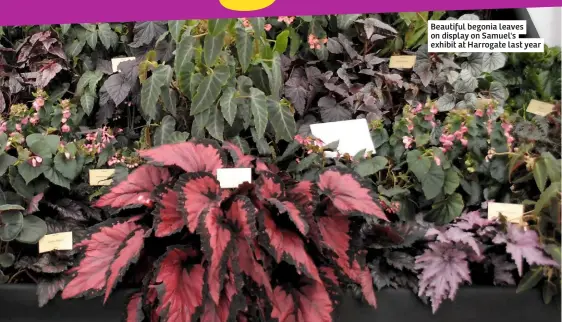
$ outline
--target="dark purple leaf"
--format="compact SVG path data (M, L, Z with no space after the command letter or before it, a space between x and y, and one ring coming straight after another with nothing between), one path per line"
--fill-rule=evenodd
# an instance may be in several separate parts
M319 99L318 104L320 108L320 114L323 122L331 122L342 121L351 119L352 115L351 111L342 106L338 104L334 98L326 96Z
M135 48L140 47L144 45L149 45L168 30L165 22L149 21L145 22L136 23L133 30L134 34L134 41L128 46Z
M58 73L62 70L62 66L58 63L52 61L46 64L40 69L39 74L36 80L36 86L39 88L46 88L49 83L56 75Z
M120 72L112 75L107 79L103 85L109 95L115 104L115 105L119 105L126 99L130 92L131 88L130 84L126 80L124 76Z
M52 299L61 291L62 291L65 285L65 279L63 275L53 278L40 278L37 285L37 294L39 303L39 307L43 307L45 305Z

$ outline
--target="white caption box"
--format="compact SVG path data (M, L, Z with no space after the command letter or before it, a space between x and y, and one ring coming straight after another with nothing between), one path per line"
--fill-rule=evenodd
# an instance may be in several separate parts
M222 168L217 170L217 179L219 182L221 188L237 188L241 184L245 182L252 183L252 168Z
M496 52L500 53L515 52L544 52L544 39L540 38L535 39L531 38L520 38L520 35L525 35L527 32L527 20L428 20L428 52L433 53L455 53L459 52L490 53Z
M118 68L119 64L126 61L132 61L136 59L135 57L121 57L119 58L114 58L111 60L113 73L114 72L118 72L119 71Z
M313 124L310 125L311 133L317 138L321 140L326 144L339 141L337 151L341 154L347 153L352 156L364 149L366 153L370 152L375 153L375 149L366 119L358 119L354 120ZM337 156L337 152L326 151L324 156L332 158Z

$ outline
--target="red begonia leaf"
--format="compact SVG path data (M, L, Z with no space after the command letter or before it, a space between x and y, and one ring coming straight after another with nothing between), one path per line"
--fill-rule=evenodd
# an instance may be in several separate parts
M248 240L253 239L257 234L255 222L256 209L249 198L241 195L237 195L232 202L226 214L226 218L240 231L238 233Z
M74 246L77 248L83 248L83 257L80 261L79 265L68 271L73 274L70 281L63 290L62 295L63 299L75 298L84 296L89 297L102 295L107 284L107 276L112 273L115 268L120 275L122 267L135 259L136 252L130 252L124 253L120 252L121 248L126 247L129 238L138 238L134 232L138 230L142 230L141 226L136 223L131 219L126 220L120 219L115 219L103 223L93 227L89 237ZM112 263L116 260L123 265L120 267L112 267ZM135 239L133 243L142 248L142 242Z
M269 297L272 293L272 289L269 277L263 267L255 258L252 249L246 240L239 237L236 242L236 247L238 254L237 260L241 271L246 275L250 277L254 282L260 286L264 287Z
M195 232L198 225L201 214L209 208L220 205L220 202L226 198L227 194L226 190L221 191L219 182L210 173L188 173L182 175L177 182L174 189L179 193L178 200L179 210L184 217L188 227L191 232Z
M146 205L151 199L151 195L156 187L165 182L170 178L169 172L166 168L161 168L150 165L143 165L136 169L123 181L111 188L110 192L102 196L95 204L96 207L110 206L114 208L119 208L134 205Z
M153 226L155 230L155 237L163 237L168 236L181 230L185 225L184 219L181 213L178 209L178 193L170 188L169 186L164 186L157 194L157 200L155 208L153 212L154 220Z
M233 276L230 273L230 277L225 281L223 290L221 294L219 302L215 303L211 298L205 302L205 308L202 316L201 317L201 322L226 322L231 321L234 316L235 318L239 310L243 307L245 298L239 293Z
M339 280L333 268L324 266L319 269L321 277L326 288L332 299L335 299L339 297L341 293L341 290Z
M309 225L304 217L304 214L302 210L298 208L295 204L289 201L279 201L275 199L271 200L271 203L276 206L280 213L286 213L290 219L295 225L298 231L305 236L308 234L309 229Z
M230 154L235 163L235 167L245 168L250 167L252 167L252 163L255 159L256 158L250 155L245 155L239 146L231 142L224 142L223 144L223 148L227 150Z
M287 189L287 198L303 209L307 210L313 206L315 195L314 184L310 181L300 181L295 185Z
M125 273L130 266L132 264L136 262L144 245L144 239L145 229L138 229L132 233L120 247L117 252L116 256L109 269L109 275L107 278L107 282L104 302L106 302L113 289Z
M257 191L258 196L263 200L266 199L279 199L284 198L285 194L284 184L280 178L276 175L270 172L262 172L256 181Z
M349 230L349 219L342 216L336 216L334 217L321 217L317 218L318 226L321 238L322 246L334 252L337 257L337 262L341 269L347 274L349 274L350 264L349 256L348 254L350 241Z
M184 267L186 260L195 253L189 249L184 249L176 247L171 247L161 259L157 269L155 282L160 285L157 286L159 302L160 303L156 311L163 321L186 322L191 322L196 311L203 303L204 269L199 263L188 268Z
M317 281L321 282L317 268L313 260L306 251L303 240L294 232L278 227L269 213L265 212L263 218L263 224L265 232L265 238L267 240L264 246L270 251L278 263L282 261L282 260L295 266L299 274L303 274Z
M284 322L331 322L332 318L331 314L334 309L328 293L324 285L319 282L313 282L295 291L293 296L289 295L279 286L274 289L274 300L275 304L272 313L272 317Z
M136 292L131 295L128 299L125 316L125 322L142 322L144 319L144 314L142 308L142 292Z
M205 141L191 141L179 143L162 145L148 150L139 151L140 156L147 159L156 164L168 166L177 166L187 172L209 172L216 175L216 170L225 166L225 161L220 149L215 144Z
M332 167L323 171L319 176L317 183L320 192L330 198L333 204L338 210L347 215L358 214L371 216L375 216L384 220L388 220L384 212L375 201L375 199L370 188L365 185L360 177L351 171L346 170L339 168Z
M226 269L226 263L231 246L234 242L233 235L225 223L225 217L222 210L217 207L213 207L200 216L200 222L199 229L209 262L207 277L207 282L210 295L215 304L219 305L220 295L223 279Z
M361 268L357 260L354 260L352 268L354 273L352 276L355 281L361 286L362 293L367 303L376 308L377 306L376 298L374 290L372 276L370 270L366 267Z

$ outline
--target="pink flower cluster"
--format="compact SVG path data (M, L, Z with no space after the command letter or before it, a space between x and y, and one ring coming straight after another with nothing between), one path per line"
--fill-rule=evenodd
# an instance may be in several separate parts
M242 20L242 25L246 28L252 28L252 27L251 23L248 18L240 18L241 22ZM265 23L264 28L266 31L270 31L272 27L272 25L270 24L266 24Z
M63 124L61 128L62 133L66 133L70 132L70 127L67 123L67 122L71 115L70 107L70 103L68 100L64 100L61 102L61 106L63 109L61 123Z
M86 139L87 142L84 147L91 153L99 153L116 137L110 133L108 128L104 126L103 128L99 129L95 132L87 134ZM98 134L101 134L101 138L98 142Z
M384 210L385 211L391 213L396 213L400 210L400 206L401 206L399 202L391 202L391 204L389 206L385 201L381 200L380 201L381 205Z
M512 128L513 130L513 125L509 123L504 121L501 125L503 130L504 130L504 136L506 137L508 146L511 146L515 139L514 138L511 134Z
M313 152L312 148L310 148L311 146L315 146L320 147L324 145L324 143L322 140L309 137L304 138L300 135L296 135L294 138L298 143L304 146L308 146L309 148L308 147L307 153L309 154Z
M44 106L45 102L43 97L41 96L37 96L39 97L36 97L32 104L33 108L38 112Z
M316 35L312 34L311 33L308 37L308 43L310 47L310 49L321 49L321 43L324 44L326 44L328 40L327 38L319 39Z
M295 17L293 16L279 16L278 19L279 22L284 22L288 25L292 24L292 23L295 19Z
M32 167L37 167L41 166L43 159L39 156L33 156L28 159L28 163L31 164Z
M403 136L403 143L405 147L405 149L410 149L412 145L415 141L415 139L411 136Z
M441 149L444 153L450 150L454 144L455 141L460 141L463 146L465 147L468 145L468 141L465 136L465 135L468 131L468 129L464 123L465 122L463 122L459 130L456 131L452 134L446 133L446 132L442 134L439 140L440 141L442 145Z

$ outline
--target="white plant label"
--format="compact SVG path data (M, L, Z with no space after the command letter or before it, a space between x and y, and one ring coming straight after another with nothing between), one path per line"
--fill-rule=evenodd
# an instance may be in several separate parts
M217 178L220 184L220 187L228 189L231 188L237 188L241 184L245 182L252 183L252 172L251 168L222 168L217 170Z
M134 57L121 57L119 58L114 58L111 60L113 73L114 72L116 72L120 71L118 68L119 64L126 61L131 61L137 59Z
M336 150L341 154L347 153L353 157L364 148L366 153L370 152L374 153L376 152L366 119L356 119L356 120L311 124L310 127L312 135L323 141L324 144L329 144L336 141L340 141ZM324 156L332 158L337 156L337 152L326 151Z
M527 32L527 20L428 20L428 52L433 53L497 53L520 52L544 52L544 38L520 38L520 35L525 35Z

